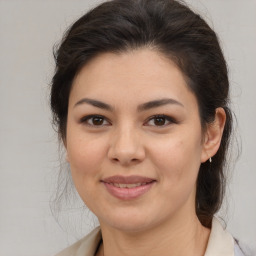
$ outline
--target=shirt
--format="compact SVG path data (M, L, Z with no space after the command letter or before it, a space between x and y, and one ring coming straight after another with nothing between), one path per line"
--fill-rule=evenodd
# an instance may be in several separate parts
M214 217L212 223L212 227L209 238L205 254L204 256L244 256L241 250L233 238L228 231L224 229L216 217ZM62 251L54 256L94 256L100 243L102 239L100 227L96 227L93 231L83 238L74 244L67 248Z

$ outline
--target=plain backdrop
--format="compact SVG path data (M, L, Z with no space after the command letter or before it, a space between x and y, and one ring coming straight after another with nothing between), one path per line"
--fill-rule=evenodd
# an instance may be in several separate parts
M60 167L59 160L57 139L51 125L51 117L48 100L49 96L49 86L54 67L52 52L53 44L59 41L67 26L90 8L101 2L90 0L0 0L0 134L0 255L7 256L50 256L77 240L92 229L95 221L88 211L76 209L64 210L60 215L59 223L56 222L50 210L49 203L56 188L56 178ZM189 0L194 9L199 11L218 34L227 60L230 72L231 92L233 109L236 113L238 124L236 130L236 134L239 139L242 150L240 157L232 171L226 202L221 212L227 224L227 229L243 242L254 248L256 244L256 102L256 0Z

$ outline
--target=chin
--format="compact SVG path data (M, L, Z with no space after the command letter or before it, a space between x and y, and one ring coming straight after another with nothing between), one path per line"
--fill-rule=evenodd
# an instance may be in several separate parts
M149 229L150 229L151 224L150 226L149 223L142 223L142 221L136 220L128 220L130 221L124 220L126 221L122 221L118 222L116 221L113 223L111 223L113 228L120 231L127 233L137 233L145 231Z
M128 211L124 212L120 212L116 211L116 212L107 216L105 215L101 218L99 217L100 224L103 226L107 226L113 229L121 231L128 233L136 233L146 231L153 228L158 226L159 224L159 218L151 215L146 216L146 212L141 210L140 212L136 211L134 212L132 211L128 213Z

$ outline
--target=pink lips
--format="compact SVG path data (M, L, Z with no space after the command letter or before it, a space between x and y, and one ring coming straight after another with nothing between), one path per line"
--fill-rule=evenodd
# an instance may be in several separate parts
M139 176L112 176L102 180L103 183L110 194L118 198L118 199L127 200L134 199L144 194L148 191L150 190L150 189L156 181L157 180L155 180L151 178Z

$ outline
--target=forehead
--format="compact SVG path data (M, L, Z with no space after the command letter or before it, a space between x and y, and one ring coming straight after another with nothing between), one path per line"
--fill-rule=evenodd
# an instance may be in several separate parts
M76 100L80 97L84 96L89 97L95 97L107 100L107 99L115 101L119 99L136 100L152 100L155 98L162 98L168 96L180 101L185 102L194 97L188 87L185 79L182 73L173 61L167 58L157 51L148 49L140 49L121 53L107 53L101 54L94 58L82 68L76 77L73 83L70 97L70 101Z

